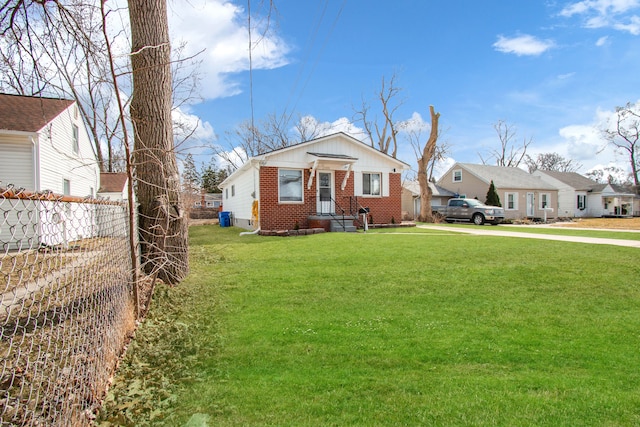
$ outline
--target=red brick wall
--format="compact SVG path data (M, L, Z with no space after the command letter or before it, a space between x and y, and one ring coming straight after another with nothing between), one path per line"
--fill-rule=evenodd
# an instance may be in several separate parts
M260 167L260 225L262 230L287 230L294 229L297 223L298 227L303 229L309 227L308 216L316 213L316 180L315 178L311 189L307 189L310 169L303 169L303 181L304 203L298 204L279 204L278 199L278 167ZM401 220L401 175L393 172L390 176L389 186L391 197L369 198L358 197L359 204L370 208L370 215L375 223L391 223L392 217L398 224ZM343 191L341 187L346 171L336 170L335 175L335 199L338 205L342 207L349 213L349 203L354 193L354 176L352 172ZM339 212L338 207L335 212Z
M401 205L401 189L402 191L401 177L399 173L389 173L389 197L359 197L358 200L361 206L370 208L369 216L373 223L378 224L390 224L392 220L396 223L400 223L402 218Z

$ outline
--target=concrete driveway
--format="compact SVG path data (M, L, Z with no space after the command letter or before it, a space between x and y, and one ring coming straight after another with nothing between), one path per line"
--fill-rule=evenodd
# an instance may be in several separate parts
M561 235L540 234L509 230L511 226L507 225L491 226L481 226L465 228L449 227L446 225L417 225L418 228L422 228L440 230L448 230L455 232L477 235L512 237L562 241L571 242L593 244L611 245L640 248L640 241L608 238L582 237L577 236ZM535 225L529 227L551 227L547 225ZM640 232L635 230L623 230L629 232ZM552 227L555 229L562 229L559 227ZM605 230L609 232L614 230Z

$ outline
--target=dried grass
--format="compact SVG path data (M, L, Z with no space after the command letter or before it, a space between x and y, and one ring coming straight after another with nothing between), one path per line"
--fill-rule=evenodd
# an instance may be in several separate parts
M640 230L640 217L635 217L633 218L588 218L576 219L571 222L564 222L554 224L557 226L567 227L588 228L611 229L615 229Z

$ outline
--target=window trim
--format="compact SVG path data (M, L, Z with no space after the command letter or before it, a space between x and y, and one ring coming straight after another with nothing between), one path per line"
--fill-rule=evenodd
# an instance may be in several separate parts
M539 196L540 201L539 204L540 204L539 209L550 208L551 194L552 193L540 193ZM544 205L545 197L547 205L545 207Z
M78 154L79 152L79 128L76 124L72 124L72 150L74 154Z
M579 210L585 210L587 206L587 195L585 194L577 194L576 204L576 208ZM582 205L581 207L580 201L582 198ZM605 210L606 208L606 203L605 205Z
M303 169L295 168L278 168L277 183L278 199L278 203L283 204L304 204L304 200L305 196L304 191L304 173ZM282 200L281 195L281 185L280 181L281 177L281 171L292 171L300 173L300 200Z
M462 182L463 178L462 177L462 169L457 169L452 171L452 181L453 183L457 183ZM456 179L457 176L459 176L459 179Z
M519 198L518 192L504 192L505 200L504 208L506 212L507 210L511 211L516 211L519 209L518 206L518 196ZM513 207L509 208L509 196L512 195L513 197Z
M382 197L383 190L383 181L382 183L383 175L381 172L362 172L362 197L377 198ZM372 194L371 191L369 193L365 193L365 177L367 174L369 177L369 189L371 190L372 185L371 176L373 175L377 175L379 180L378 190L378 194Z

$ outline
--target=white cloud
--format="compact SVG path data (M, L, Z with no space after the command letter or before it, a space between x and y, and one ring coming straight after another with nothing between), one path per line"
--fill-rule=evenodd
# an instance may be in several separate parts
M202 61L201 70L203 74L201 82L202 87L200 95L206 99L230 96L242 92L238 82L233 79L233 74L249 70L250 66L254 69L273 69L287 64L287 55L290 49L286 42L267 27L266 20L252 19L252 36L251 65L249 59L249 35L246 11L239 6L224 0L204 0L186 1L182 0L171 3L169 14L169 23L172 39L177 46L181 41L188 41L184 54L188 56L197 55L196 60Z
M613 25L615 29L628 32L633 35L640 35L640 17L635 15L630 17L627 23L617 23Z
M505 53L511 53L520 56L537 56L554 47L554 42L549 40L542 40L527 34L513 37L498 36L498 40L492 45L497 51Z
M609 37L607 36L602 36L604 37L600 37L596 42L596 46L601 47L607 45L609 41Z
M189 113L179 108L175 108L172 112L172 117L174 132L174 138L178 152L189 152L195 155L201 155L211 150L213 143L217 138L213 128L210 123L204 122L197 116Z
M399 123L399 127L400 131L410 133L418 133L428 131L430 128L430 123L425 122L420 113L414 112L411 117L411 118L406 120Z
M366 135L363 129L358 127L351 122L348 118L344 117L338 119L332 122L321 122L312 116L308 115L301 118L298 125L308 129L308 134L315 134L320 137L342 132L352 136L357 139L363 141L366 139Z
M640 18L636 15L629 15L632 10L640 8L640 0L586 0L574 3L568 5L561 10L560 15L567 18L575 16L580 16L584 18L583 26L587 28L610 28L636 35L640 35Z

